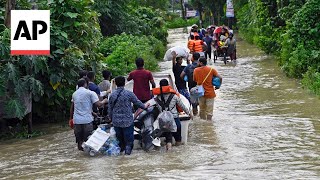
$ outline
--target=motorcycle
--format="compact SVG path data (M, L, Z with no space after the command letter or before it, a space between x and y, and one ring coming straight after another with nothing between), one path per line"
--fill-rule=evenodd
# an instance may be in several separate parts
M138 109L135 113L134 118L134 122L135 134L134 136L135 140L138 140L140 145L143 150L147 151L151 150L154 146L154 141L156 137L160 137L162 135L158 133L155 133L154 123L158 113L158 109L157 109L154 104L153 106L149 106L146 110L140 109Z

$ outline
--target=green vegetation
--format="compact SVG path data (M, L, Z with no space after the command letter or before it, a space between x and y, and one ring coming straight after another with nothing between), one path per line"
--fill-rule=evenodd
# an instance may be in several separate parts
M225 12L226 0L191 0L190 2L193 7L199 12L200 12L200 20L203 21L203 24L214 24L218 25L227 24L227 19L225 16Z
M51 9L51 56L10 56L10 29L6 27L4 23L6 10L5 6L6 0L0 0L0 103L5 106L5 113L8 118L16 117L20 119L24 118L26 114L26 109L22 98L31 97L33 106L32 111L35 122L50 122L65 121L68 117L71 96L75 89L75 85L78 78L78 72L83 69L95 71L98 75L105 68L112 70L113 75L125 75L135 68L134 60L138 57L144 58L146 62L146 68L153 70L158 70L158 61L164 56L167 34L164 18L166 13L154 7L166 7L167 1L143 1L147 7L141 6L139 0L134 1L126 0L121 1L111 0L91 1L93 0L70 1L55 0L57 1L38 0L36 4L38 9ZM27 0L16 0L14 5L15 9L31 9L32 4Z
M165 47L163 45L161 41L152 36L138 36L130 35L123 33L123 34L114 36L106 39L101 43L100 48L100 52L106 57L103 61L107 68L111 70L114 76L126 74L136 68L135 63L135 58L141 57L146 60L147 60L145 66L148 69L153 71L158 69L157 62L158 64L158 60L162 59L165 51Z
M36 116L46 119L46 121L53 121L67 113L71 95L73 92L75 83L80 69L100 69L99 61L102 60L102 56L97 53L97 49L98 43L102 37L99 28L97 13L91 10L92 1L57 1L57 2L38 4L39 9L51 9L51 56L10 56L9 45L10 45L9 34L10 30L6 29L1 33L0 38L1 43L0 50L2 59L1 64L0 78L4 86L13 88L7 93L5 98L7 114L14 115L20 119L24 117L25 113L22 98L31 93L33 100L33 112ZM20 7L23 9L29 7Z
M190 26L194 24L198 24L199 20L198 18L192 18L184 20L184 19L180 17L175 17L177 18L173 18L167 22L166 26L171 29L174 28L180 28Z
M236 1L235 4L237 14L238 24L241 33L247 40L256 44L267 53L273 54L279 57L279 63L283 70L289 77L302 78L302 82L305 87L307 87L316 94L320 96L320 51L319 47L320 43L320 36L319 32L320 28L320 8L318 0L297 0L291 1L279 0L254 0L250 1L246 0Z

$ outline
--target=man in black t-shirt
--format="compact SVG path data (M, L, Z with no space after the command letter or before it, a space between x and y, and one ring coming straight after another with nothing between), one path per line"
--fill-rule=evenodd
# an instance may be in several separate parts
M190 95L187 88L186 83L186 81L180 77L180 75L186 66L182 66L182 57L177 57L177 55L175 51L172 51L172 57L173 55L172 62L172 68L174 75L175 79L175 83L179 93L186 97L189 101L190 103ZM188 65L189 64L189 60L187 60Z

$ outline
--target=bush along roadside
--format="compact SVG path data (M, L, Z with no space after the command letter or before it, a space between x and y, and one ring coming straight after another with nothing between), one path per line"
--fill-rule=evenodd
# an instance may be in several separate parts
M99 47L99 51L106 57L102 62L106 67L107 69L111 70L114 76L122 75L126 75L131 71L136 68L135 63L136 58L141 57L145 60L145 68L151 71L155 71L158 70L158 61L163 59L164 54L166 49L161 41L152 36L138 36L130 35L123 33L122 34L113 36L114 37L105 38L102 42Z
M197 24L199 22L199 18L192 18L185 20L183 18L179 17L175 18L174 18L170 20L166 23L166 27L170 29L176 28L180 28L190 26L194 24Z
M289 1L285 3L281 2L275 2L260 0L254 0L250 1L241 1L235 2L235 6L240 8L236 13L237 19L237 24L240 28L241 35L247 40L259 46L264 51L269 54L273 54L279 57L279 64L288 77L302 79L303 86L309 89L320 97L320 52L319 48L320 40L320 36L319 32L320 28L320 23L319 19L320 15L320 7L318 4L319 0L297 1Z

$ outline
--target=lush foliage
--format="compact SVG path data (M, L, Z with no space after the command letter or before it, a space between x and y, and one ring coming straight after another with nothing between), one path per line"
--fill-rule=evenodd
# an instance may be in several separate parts
M120 34L124 32L128 34L139 35L143 34L146 35L152 35L158 39L166 43L167 31L163 17L162 11L151 8L140 6L136 6L135 7L136 3L126 0L122 1L112 0L103 0L95 2L94 9L102 15L99 17L100 23L101 31L104 36L112 36L116 34Z
M121 1L109 0L94 1L90 0L72 1L54 0L38 0L36 3L38 9L50 9L51 13L51 56L10 56L10 29L6 28L3 24L5 9L0 7L0 91L1 98L5 103L6 114L20 118L24 118L26 111L23 101L23 97L32 97L33 101L33 114L40 122L61 120L65 119L68 114L71 96L74 91L76 81L78 78L78 72L83 69L99 72L103 66L111 70L114 75L124 75L136 67L134 61L137 57L143 57L146 61L146 69L155 70L158 68L157 61L162 59L165 49L167 30L165 24L163 12L154 8L167 1L160 1L155 4L150 1L143 1L152 7L141 7L138 0L134 1L125 0ZM31 5L30 0L18 0L15 9L30 9ZM0 0L1 7L4 7L5 0ZM106 35L105 40L101 35Z
M289 77L303 78L303 84L310 88L314 92L320 95L319 90L320 52L319 48L320 42L320 33L319 35L320 25L319 21L320 15L319 0L295 0L289 1L279 0L243 0L241 1L236 1L235 7L239 8L236 12L241 34L248 40L256 44L266 52L274 54L280 57L280 65Z
M4 16L5 10L4 6L5 8L4 3L4 1L0 0L0 22L5 22L4 21L5 17ZM2 32L5 28L5 26L1 23L0 24L0 32Z
M179 17L178 18L174 18L171 20L167 22L166 26L169 28L178 28L190 26L194 24L196 24L200 21L199 20L198 18L192 18L184 20L183 18Z
M138 26L137 29L132 29L135 31L134 32L130 34L138 35L142 35L140 34L147 35L151 35L160 40L165 44L166 44L167 40L168 32L167 34L167 29L165 26L164 15L162 11L156 10L154 10L150 8L142 7L138 7L137 9L136 7L132 13L133 16L131 16L135 22Z
M29 94L25 92L31 92L34 101L33 108L34 114L38 115L47 121L57 119L61 115L65 115L68 110L70 99L79 70L84 68L97 70L99 67L99 61L103 57L97 52L97 48L101 35L98 23L97 13L91 10L92 1L88 0L82 1L45 1L40 1L38 4L39 9L51 9L51 56L17 56L15 57L9 56L9 28L2 32L0 38L1 44L0 49L0 53L3 60L1 63L1 80L4 86L10 87L11 92L6 93L7 111L8 114L14 114L21 119L24 115L21 98Z
M126 74L136 68L135 63L136 58L140 57L145 60L145 67L150 70L157 70L158 66L158 60L162 59L164 54L165 48L161 41L152 36L138 36L130 35L123 33L123 34L114 36L106 39L102 42L100 46L100 50L106 57L104 61L103 61L107 68L111 70L115 76L122 75Z
M190 1L193 7L200 12L200 21L201 19L204 23L205 24L213 24L220 25L227 24L227 20L225 16L225 8L226 0L192 0Z
M169 2L168 0L134 0L130 1L130 4L135 7L140 7L142 6L147 7L151 7L156 9L167 10Z

